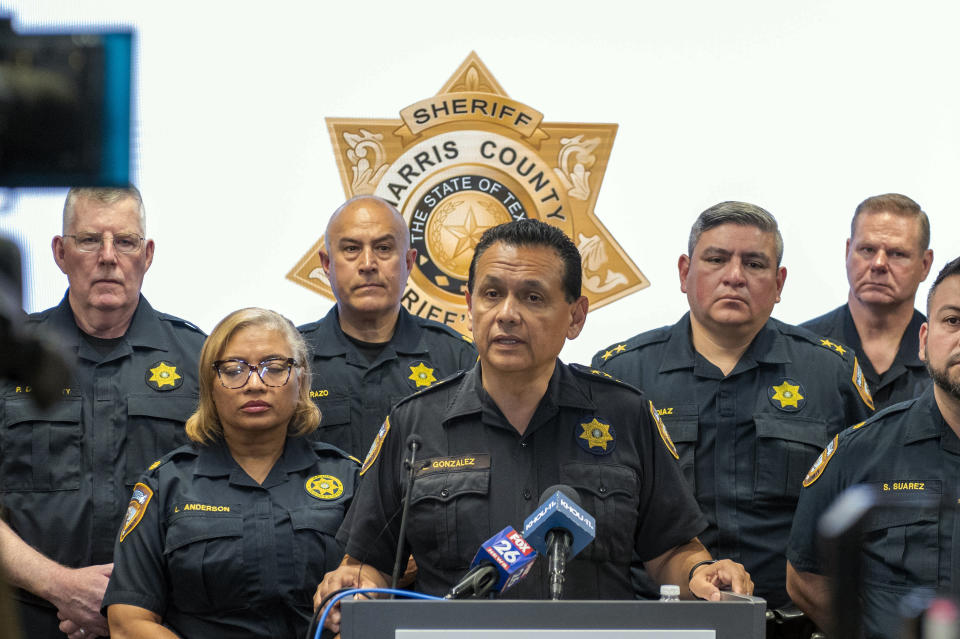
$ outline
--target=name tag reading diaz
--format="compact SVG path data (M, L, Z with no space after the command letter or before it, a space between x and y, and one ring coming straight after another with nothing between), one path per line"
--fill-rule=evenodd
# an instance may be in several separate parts
M402 298L402 305L413 314L447 324L465 335L469 334L464 296L470 259L483 232L493 226L521 218L537 218L562 229L577 245L583 259L583 286L592 310L649 286L648 281L593 213L617 128L617 124L545 123L541 111L509 97L476 54L472 52L437 94L399 110L400 119L326 118L341 179L347 197L365 194L377 195L397 207L407 223L413 248L419 253ZM318 258L321 236L288 274L287 278L333 300L333 295Z
M432 458L423 460L417 474L418 478L424 476L438 473L477 470L486 470L490 468L490 454L467 454L463 455L450 457Z

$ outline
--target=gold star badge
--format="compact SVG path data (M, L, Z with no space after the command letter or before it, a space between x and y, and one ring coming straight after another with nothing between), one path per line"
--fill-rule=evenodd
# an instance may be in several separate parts
M617 130L617 124L549 122L539 110L510 97L475 52L470 54L437 93L400 108L397 119L326 118L345 196L372 194L394 203L408 225L412 246L419 253L402 297L404 306L415 315L439 320L465 334L470 333L464 296L469 266L477 242L486 228L522 218L539 219L563 230L577 246L582 257L583 288L593 310L649 286L649 282L595 215L594 209ZM334 297L317 254L324 240L321 236L289 272L286 278L329 298ZM384 105L388 112L403 105Z
M601 422L595 417L588 423L583 423L579 425L583 428L583 432L579 436L579 438L585 440L589 448L599 447L606 451L607 449L607 443L613 441L613 437L610 433L610 425Z
M416 387L428 387L437 380L433 374L434 369L427 367L423 361L414 366L410 366L411 373L408 379L416 383Z
M332 500L338 498L343 494L344 488L340 479L330 475L315 475L307 480L305 484L306 491L312 496L318 499L325 500Z
M774 393L770 400L779 402L779 408L786 409L791 408L798 411L801 407L800 402L806 398L800 393L800 384L791 384L788 380L784 380L780 385L771 387Z
M828 348L832 348L836 345L833 342L828 339L824 339L826 338L820 340L821 345L822 345Z
M839 344L833 344L834 348L840 355L845 354L845 349Z
M155 390L172 390L179 387L182 383L182 376L178 374L176 367L176 366L162 361L155 363L154 367L149 369L146 379L148 385Z
M612 350L608 350L603 353L602 358L604 360L606 360L613 356L613 354L614 354Z

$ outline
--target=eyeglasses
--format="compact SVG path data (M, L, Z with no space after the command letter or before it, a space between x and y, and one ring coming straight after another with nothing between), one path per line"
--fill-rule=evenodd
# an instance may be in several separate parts
M220 360L213 363L213 367L216 371L222 385L229 389L239 389L247 384L251 375L256 371L265 386L276 387L284 386L290 378L292 368L297 364L293 358L273 358L262 361L258 364L251 364L241 359Z
M131 233L112 234L112 243L114 248L118 253L127 254L139 251L145 238L139 235ZM104 234L91 232L62 236L73 238L75 242L77 249L82 252L96 252L100 250L103 245L104 239Z

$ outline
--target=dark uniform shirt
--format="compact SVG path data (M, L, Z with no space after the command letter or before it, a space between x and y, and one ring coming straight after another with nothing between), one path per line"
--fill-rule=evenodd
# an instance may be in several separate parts
M113 543L132 487L141 473L156 459L187 441L183 424L197 406L197 361L205 335L192 324L154 310L142 295L126 334L109 353L102 355L80 333L66 296L58 306L28 317L25 328L52 332L75 366L69 388L64 388L62 399L46 412L37 407L30 396L30 388L19 383L0 383L0 495L10 527L25 541L50 558L72 568L110 562L113 555ZM52 605L22 591L18 596L36 606L46 606L54 632L58 623ZM31 619L42 613L32 609Z
M312 597L325 572L336 567L343 555L334 537L353 495L359 465L334 447L296 437L287 439L285 450L261 485L256 483L235 461L223 441L207 446L187 445L173 452L144 474L134 490L122 529L116 537L115 566L103 603L104 612L110 604L128 604L149 610L161 616L163 624L185 639L227 638L302 638L312 617Z
M818 555L816 526L822 514L845 488L858 483L875 487L879 495L879 504L866 518L863 540L863 607L868 637L899 637L899 601L908 593L929 597L936 592L949 593L960 581L960 524L956 505L960 496L960 439L944 420L934 398L932 387L919 397L888 408L863 424L847 429L836 437L810 470L804 482L786 556L798 571L822 574L826 571Z
M644 390L657 407L679 451L681 468L709 522L709 528L700 538L714 556L732 559L745 565L755 584L755 593L777 608L789 601L785 588L785 549L803 475L833 434L871 414L866 386L858 387L853 354L824 345L809 331L769 319L728 376L695 351L691 342L689 312L675 325L643 333L595 355L594 366Z
M397 401L458 371L471 368L477 360L477 353L471 342L447 326L415 316L401 308L393 337L374 361L370 363L362 352L341 330L336 305L319 321L299 327L311 352L313 377L311 396L323 415L321 425L314 435L317 440L330 443L361 459L365 456L383 420Z
M338 535L348 554L390 575L399 536L401 500L405 485L404 444L409 433L417 432L422 439L405 540L418 565L417 589L437 595L444 594L465 572L482 543L509 524L521 532L524 520L536 509L542 490L561 483L578 490L582 507L596 518L596 538L568 564L563 597L570 599L633 599L630 577L631 553L646 561L694 538L707 525L692 495L680 478L680 472L665 430L657 429L651 404L639 391L583 368L570 367L558 362L548 387L523 435L519 435L481 385L481 365L400 403L390 413L361 472L365 475L354 506ZM542 599L549 596L545 558L539 558L525 579L503 594L508 597Z
M926 320L925 316L916 309L901 339L896 356L889 369L881 375L877 374L870 360L864 353L861 341L848 306L846 304L826 314L806 322L800 325L816 334L827 337L851 348L861 357L860 362L877 410L919 396L931 383L924 363L919 357L919 328Z

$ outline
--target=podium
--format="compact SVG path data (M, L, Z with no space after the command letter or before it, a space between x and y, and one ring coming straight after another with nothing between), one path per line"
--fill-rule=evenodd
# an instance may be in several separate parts
M766 601L755 597L735 596L719 602L693 601L668 602L652 601L569 601L479 600L452 601L396 600L342 600L342 639L565 639L588 637L592 639L765 639Z

